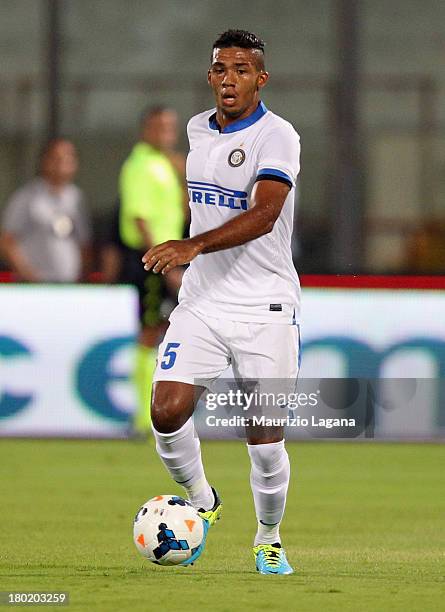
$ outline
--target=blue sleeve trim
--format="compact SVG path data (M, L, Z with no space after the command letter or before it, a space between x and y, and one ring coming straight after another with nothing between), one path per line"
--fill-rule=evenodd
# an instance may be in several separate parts
M292 179L285 173L279 170L267 168L260 170L255 180L257 181L262 180L273 180L287 184L291 188L293 187L294 183Z
M276 169L268 168L263 168L258 172L258 176L265 174L273 175L288 179L291 182L293 182L290 176L288 175L284 172Z
M258 173L256 180L260 180L267 177L265 175L269 178L276 177L277 180L281 180L288 183L291 188L293 186L294 182L289 175L282 171L276 169L268 168L262 168Z

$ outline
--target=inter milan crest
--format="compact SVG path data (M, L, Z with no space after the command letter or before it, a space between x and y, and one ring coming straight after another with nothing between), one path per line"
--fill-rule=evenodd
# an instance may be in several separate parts
M229 165L233 167L237 167L243 164L245 160L245 152L241 149L240 148L233 150L230 154L228 160Z

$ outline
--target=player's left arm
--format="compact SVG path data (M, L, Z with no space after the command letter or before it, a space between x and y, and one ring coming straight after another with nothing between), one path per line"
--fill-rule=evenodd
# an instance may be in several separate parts
M263 179L255 183L251 194L249 210L242 213L219 227L189 239L168 241L148 250L142 259L146 271L152 268L154 272L168 273L174 267L191 262L198 255L228 249L245 244L272 231L275 223L278 218L290 189L290 185L287 183Z

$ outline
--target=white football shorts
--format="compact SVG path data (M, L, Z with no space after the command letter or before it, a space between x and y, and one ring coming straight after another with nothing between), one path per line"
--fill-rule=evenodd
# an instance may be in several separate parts
M162 342L159 347L157 365L154 375L153 381L173 381L196 384L195 380L211 382L218 378L231 365L236 378L247 379L297 379L300 359L300 333L298 325L238 322L219 318L198 316L186 307L179 305L170 316L170 325Z

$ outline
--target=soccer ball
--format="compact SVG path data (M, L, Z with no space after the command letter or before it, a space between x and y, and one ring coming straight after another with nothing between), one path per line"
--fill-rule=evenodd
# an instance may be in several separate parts
M190 502L180 497L172 495L159 495L145 502L136 515L134 521L134 527L133 536L136 547L143 556L154 563L166 566L182 564L187 566L187 561L201 549L205 539L205 533L204 522Z

